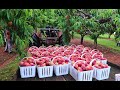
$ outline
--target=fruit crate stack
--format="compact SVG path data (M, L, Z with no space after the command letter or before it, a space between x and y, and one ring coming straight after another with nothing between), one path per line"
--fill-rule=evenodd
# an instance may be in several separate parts
M82 45L75 45L73 44L69 46L54 46L42 47L42 46L38 48L39 47L34 46L30 47L28 51L28 58L32 58L33 59L31 60L35 62L31 62L29 60L25 60L25 64L23 59L20 63L20 68L22 67L26 68L30 67L34 67L34 72L38 71L37 72L40 79L41 78L52 77L54 72L56 76L65 75L69 74L74 77L76 81L92 81L92 78L97 78L95 79L101 80L109 78L110 69L111 67L107 65L107 60L104 56L100 51L96 49L92 49L89 47L85 47ZM106 72L104 76L103 74L104 77L98 78L98 73L100 76L102 72ZM25 74L25 69L23 72L23 70L19 72L23 73L24 72ZM88 74L89 78L84 78L87 77ZM35 77L35 73L34 76L31 76L32 77ZM97 72L97 77L96 75Z

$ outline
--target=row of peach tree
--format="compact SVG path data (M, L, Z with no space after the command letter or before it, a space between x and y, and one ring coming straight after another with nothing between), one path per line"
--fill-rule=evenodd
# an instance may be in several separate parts
M102 34L109 33L109 39L111 35L116 31L115 38L116 41L120 39L120 10L118 9L1 9L0 12L0 45L3 45L4 43L4 38L3 33L5 29L9 28L9 29L11 32L13 44L16 46L16 50L19 54L24 56L25 54L24 50L29 44L29 40L31 40L32 42L31 36L35 29L38 28L43 28L47 26L45 25L51 25L54 27L60 28L62 30L63 34L63 40L64 44L68 45L70 42L71 38L73 38L75 32L81 35L81 44L83 44L84 36L89 34L92 39L94 40L95 48L97 47L97 38Z

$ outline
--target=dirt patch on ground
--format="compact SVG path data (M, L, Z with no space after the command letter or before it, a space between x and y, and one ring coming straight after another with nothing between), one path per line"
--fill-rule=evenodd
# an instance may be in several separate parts
M4 47L0 47L0 68L1 68L9 63L13 60L14 60L17 55L17 54L13 52L10 54L8 52L4 52Z
M108 59L108 61L119 66L120 66L120 53L112 52L110 48L107 48L103 46L99 45L98 45L97 49L99 49L104 55L104 57ZM87 47L91 47L93 49L94 48L94 44L88 41L84 41L84 44L83 45ZM73 44L79 45L80 43L80 39L73 39L72 38L71 43L75 43Z

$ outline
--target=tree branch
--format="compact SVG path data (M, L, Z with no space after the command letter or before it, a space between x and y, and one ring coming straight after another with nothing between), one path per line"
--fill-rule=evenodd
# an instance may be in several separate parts
M92 18L92 15L86 13L79 9L76 10L84 15L84 17L88 17L86 18L88 19Z
M109 22L113 19L111 17L107 18L94 21L96 22L99 22L101 24L108 22ZM84 17L82 16L83 18L88 17L86 18L88 19L92 18L92 15L88 14L83 11L79 9L76 10L84 15ZM80 13L79 16L81 16Z

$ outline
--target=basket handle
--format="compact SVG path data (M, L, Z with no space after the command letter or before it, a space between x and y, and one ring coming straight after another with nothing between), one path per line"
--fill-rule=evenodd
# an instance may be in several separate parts
M71 57L73 55L78 55L76 54L71 54L69 57L69 61Z
M98 53L94 53L92 56L92 59L96 54Z
M30 58L35 59L32 57L24 57L21 61L25 59L26 58Z
M38 48L45 48L45 46L41 46Z
M84 55L88 53L85 53L81 55L81 57L82 59Z
M40 60L42 58L48 58L49 61L51 61L49 57L42 57L36 60Z
M88 64L92 66L92 63L97 59L92 59L90 63Z
M54 51L50 54L53 54L57 51Z
M76 61L73 65L73 67L74 67L76 63L81 61L85 63L87 61L80 60Z
M84 48L82 52L83 53L88 49Z
M39 47L33 46L29 47L32 48L37 48Z
M65 49L64 53L66 51L71 51L66 49ZM74 50L72 53L73 55Z
M54 46L51 45L45 48L47 48L48 49Z
M73 52L73 53L77 51L76 47L74 51Z
M48 59L51 63L51 59L47 57L43 57L36 59L35 64L37 65L36 61L41 59L42 58L48 58Z
M44 51L48 53L50 52L46 51ZM43 55L43 54L44 53L40 54Z
M71 46L77 46L75 44L71 44Z
M84 48L82 52L82 53L87 49Z
M92 59L96 54L98 53L96 53L92 55ZM102 56L103 58L103 53Z
M22 61L26 58L32 58L33 59L35 64L36 64L36 59L35 59L32 57L25 57L20 61Z
M64 47L60 47L62 48L58 48L58 51L62 49L66 50L65 49Z
M81 55L81 58L84 58L82 57L86 54L85 53Z
M65 48L69 46L65 45L63 47Z
M98 53L100 51L98 49L94 49L89 53L93 53L92 52L97 50Z
M84 49L84 46L83 45L79 45L76 47L83 47Z
M53 45L49 45L51 46L47 46L49 47L53 47Z
M53 56L52 63L56 57L60 57L64 58L61 56L55 56L54 58Z

